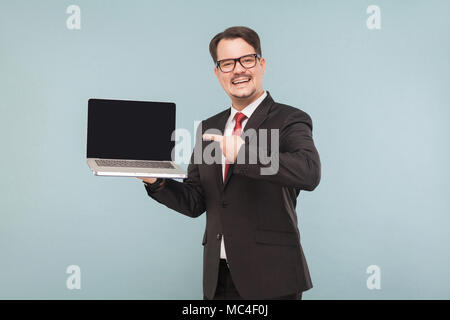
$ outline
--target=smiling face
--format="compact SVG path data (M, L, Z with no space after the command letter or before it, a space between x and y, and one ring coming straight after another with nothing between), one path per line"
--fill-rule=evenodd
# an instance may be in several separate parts
M221 85L232 101L233 106L240 111L263 94L263 77L265 70L265 59L263 58L258 59L254 67L246 69L237 61L233 71L226 73L222 72L219 68L215 67L214 71ZM250 54L256 53L254 48L244 40L241 38L237 38L233 39L221 39L217 46L217 59L218 61L226 59L237 58Z

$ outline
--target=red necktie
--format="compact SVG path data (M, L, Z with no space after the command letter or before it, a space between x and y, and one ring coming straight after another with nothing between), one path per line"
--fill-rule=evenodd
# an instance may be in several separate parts
M232 135L235 135L240 136L241 134L242 126L242 122L246 117L246 115L240 112L239 112L234 115L235 123L235 124ZM224 178L223 176L224 181L227 175L227 171L230 163L226 162L225 165Z

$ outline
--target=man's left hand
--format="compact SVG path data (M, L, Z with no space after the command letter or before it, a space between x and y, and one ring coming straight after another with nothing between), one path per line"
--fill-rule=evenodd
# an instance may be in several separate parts
M219 142L222 152L226 159L230 163L234 163L237 157L238 152L240 148L245 142L241 137L236 135L226 136L211 134L203 134L203 140L210 140Z

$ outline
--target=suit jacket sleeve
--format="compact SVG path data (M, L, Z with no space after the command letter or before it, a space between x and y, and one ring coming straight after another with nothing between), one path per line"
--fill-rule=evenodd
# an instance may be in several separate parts
M148 195L160 203L178 212L193 218L201 215L206 209L203 187L201 186L198 164L194 164L194 151L191 156L187 171L188 176L181 182L171 179L166 179L163 186L153 191L148 188L146 188ZM197 131L197 135L201 134L202 125L200 124ZM200 144L195 146L195 148L201 148L201 140L196 139L196 141L200 141Z
M244 159L244 162L238 162L233 165L233 174L240 174L251 178L269 181L283 186L296 187L301 189L310 191L314 190L320 181L321 175L321 164L319 155L315 147L312 136L312 121L309 115L302 111L298 110L289 114L280 129L278 155L276 148L270 145L270 138L266 146L258 144L256 148L250 148L247 139L238 153L238 158ZM278 167L272 163L266 164L261 163L258 155L261 154L269 154L278 158ZM268 168L270 167L277 169L268 174L261 174L263 168ZM248 159L258 159L253 165ZM271 149L274 154L269 153Z

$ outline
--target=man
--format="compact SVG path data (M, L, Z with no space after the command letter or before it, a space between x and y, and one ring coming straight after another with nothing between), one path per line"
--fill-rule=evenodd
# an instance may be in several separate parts
M222 112L203 121L200 125L197 134L204 137L194 146L202 151L211 144L220 144L222 163L195 163L193 153L188 169L188 177L181 182L170 179L140 178L144 181L149 196L170 208L191 217L197 217L206 211L206 228L203 238L204 253L203 262L203 289L204 299L301 299L302 292L312 287L308 267L301 247L295 207L300 190L313 191L319 183L321 175L321 162L312 138L312 121L308 114L296 108L274 102L268 91L263 90L263 78L266 62L261 55L260 41L256 32L246 27L232 27L216 35L210 42L210 52L216 65L214 71L221 85L231 100L231 107ZM278 130L278 148L270 143L252 149L250 139L246 141L241 137L251 130ZM277 155L277 169L263 175L263 169L268 169L270 165L259 160L251 162L250 157L259 155L261 151ZM212 129L218 130L224 135L203 134Z

